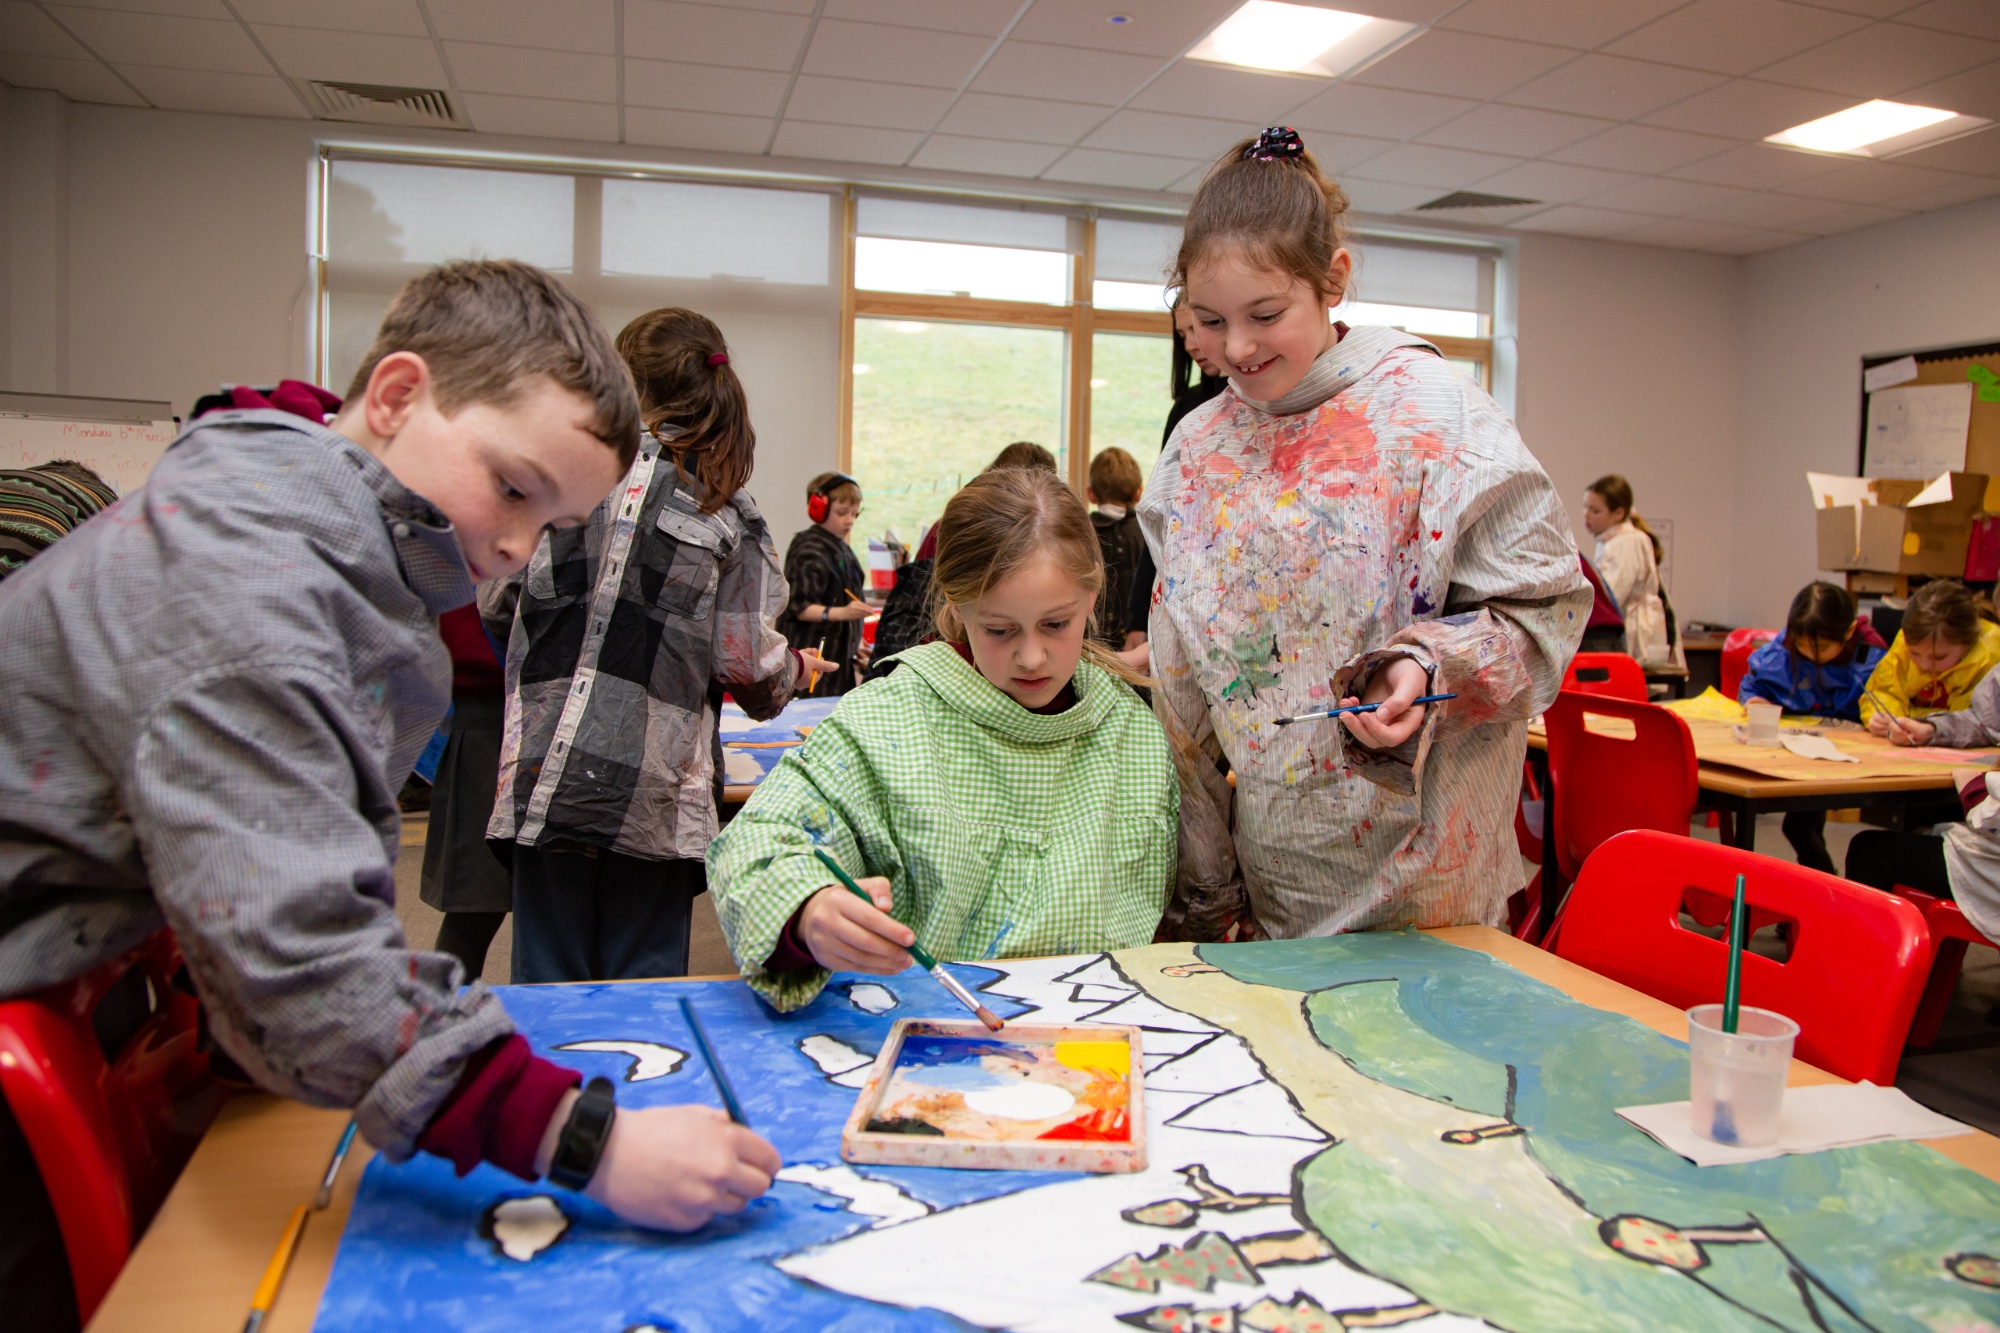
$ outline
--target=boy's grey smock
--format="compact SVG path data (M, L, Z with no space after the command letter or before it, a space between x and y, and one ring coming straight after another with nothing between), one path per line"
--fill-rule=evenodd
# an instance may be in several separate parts
M263 410L204 416L172 445L145 486L83 525L0 587L0 999L68 980L132 947L163 923L173 926L220 1045L267 1089L317 1105L354 1106L363 1134L393 1157L406 1156L474 1053L512 1028L498 1000L478 982L460 993L460 965L446 954L410 952L393 911L393 865L401 837L396 795L449 703L450 664L434 618L472 599L472 584L449 522L354 442L287 413Z

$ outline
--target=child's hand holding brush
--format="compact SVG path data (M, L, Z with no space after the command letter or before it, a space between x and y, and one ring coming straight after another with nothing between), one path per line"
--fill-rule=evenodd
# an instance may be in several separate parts
M808 900L799 917L799 938L820 965L832 971L855 971L878 975L896 975L909 967L912 960L908 948L916 939L912 929L887 914L894 904L889 879L875 875L855 881L873 900L872 906L838 884L829 884Z

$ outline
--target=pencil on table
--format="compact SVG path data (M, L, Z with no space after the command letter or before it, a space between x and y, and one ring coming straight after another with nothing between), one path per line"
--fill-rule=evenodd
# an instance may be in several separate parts
M278 1293L303 1231L308 1215L308 1205L300 1204L295 1207L286 1228L257 1288L250 1311L243 1326L243 1333L257 1333L275 1302Z

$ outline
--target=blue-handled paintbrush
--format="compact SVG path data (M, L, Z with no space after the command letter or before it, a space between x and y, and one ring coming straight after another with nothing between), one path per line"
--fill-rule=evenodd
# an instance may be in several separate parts
M1365 713L1377 711L1382 705L1378 702L1339 707L1312 713L1276 718L1275 725L1284 726L1299 722L1329 718L1347 714ZM1423 696L1413 700L1411 704L1427 704L1449 700L1457 697L1455 693L1441 693Z
M913 941L908 947L908 951L916 962L933 976L943 988L975 1015L990 1031L999 1031L1004 1022L979 1000L919 944ZM873 900L823 848L814 847L814 854L847 890L873 906Z
M730 1118L734 1123L747 1126L748 1122L728 1080L716 1056L698 1016L684 995L676 998L683 1018L716 1085L718 1093Z

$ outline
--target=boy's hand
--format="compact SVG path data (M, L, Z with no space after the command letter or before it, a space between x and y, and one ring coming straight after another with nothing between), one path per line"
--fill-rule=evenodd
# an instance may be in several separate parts
M1889 730L1889 736L1893 745L1906 746L1919 746L1928 744L1936 736L1936 726L1921 719L1898 719L1898 724ZM1884 716L1878 713L1877 717Z
M817 963L832 971L848 970L880 975L894 975L907 969L912 961L907 949L916 939L911 929L886 914L893 904L889 880L883 877L867 877L856 882L871 895L874 905L866 904L841 885L827 885L808 900L800 916L799 934Z
M1338 706L1379 702L1382 706L1374 712L1342 715L1340 720L1357 739L1370 748L1395 748L1414 735L1423 723L1427 707L1411 703L1426 692L1429 682L1428 673L1420 663L1409 657L1398 657L1375 670L1361 697L1342 698Z
M798 673L795 689L804 689L806 683L816 675L821 676L830 675L839 669L837 663L822 657L812 650L800 649Z
M782 1162L776 1150L754 1132L731 1122L722 1110L702 1105L619 1110L603 1154L585 1192L630 1224L671 1231L692 1231L719 1215L734 1214L766 1191Z

